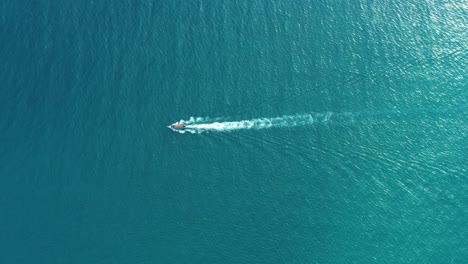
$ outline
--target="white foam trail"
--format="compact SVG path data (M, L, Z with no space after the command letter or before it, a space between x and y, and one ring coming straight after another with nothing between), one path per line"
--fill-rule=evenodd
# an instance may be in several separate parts
M260 118L248 120L234 121L227 121L227 118L191 117L187 120L181 120L173 124L185 124L185 129L172 129L170 125L167 127L179 133L189 133L218 132L225 132L237 130L260 129L279 127L290 127L311 125L315 123L324 125L333 124L342 126L355 125L391 125L406 115L420 113L422 111L406 111L395 109L380 111L368 111L346 112L337 113L331 112L290 115L285 115L280 117L268 118Z
M237 130L254 129L263 129L277 127L289 127L309 125L313 124L319 115L306 114L301 115L287 115L279 117L269 118L260 118L248 120L234 121L222 121L222 118L210 118L192 117L188 120L181 120L173 125L178 123L185 125L185 128L181 130L175 129L171 129L177 132L182 133L188 132L191 133L199 133L211 131L216 132L225 132ZM325 119L326 123L331 116L331 112L326 114L322 114Z

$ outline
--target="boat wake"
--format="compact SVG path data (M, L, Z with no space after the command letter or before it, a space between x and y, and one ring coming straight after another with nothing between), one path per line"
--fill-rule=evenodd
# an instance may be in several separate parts
M224 121L227 119L221 118L212 118L192 117L188 120L182 120L167 127L176 132L183 133L223 132L227 132L237 130L249 130L253 129L257 130L262 129L284 127L291 127L311 125L316 122L326 123L330 118L332 114L331 112L323 114L311 114L291 115L287 115L279 117L269 118L258 118L249 120L233 121ZM184 124L184 129L175 129L173 126L178 124Z

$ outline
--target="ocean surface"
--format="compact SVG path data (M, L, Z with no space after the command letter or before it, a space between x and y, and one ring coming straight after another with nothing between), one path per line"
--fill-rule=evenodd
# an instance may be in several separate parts
M39 1L1 0L0 13L0 264L44 263L156 264L165 263L466 263L468 255L468 1L424 1L243 0ZM170 124L185 123L185 130L170 130Z

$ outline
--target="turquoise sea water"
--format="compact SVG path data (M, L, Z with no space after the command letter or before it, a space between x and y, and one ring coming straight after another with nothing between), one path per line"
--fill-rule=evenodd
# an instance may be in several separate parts
M468 258L468 110L468 4L464 1L311 1L221 0L181 1L28 1L4 0L0 2L0 240L0 263L397 263L464 263ZM191 127L183 134L166 127L179 121Z

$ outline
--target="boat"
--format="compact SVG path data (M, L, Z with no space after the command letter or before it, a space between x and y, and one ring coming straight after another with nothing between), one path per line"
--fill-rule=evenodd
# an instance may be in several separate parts
M181 130L185 128L186 126L183 124L174 124L170 126L172 129Z

